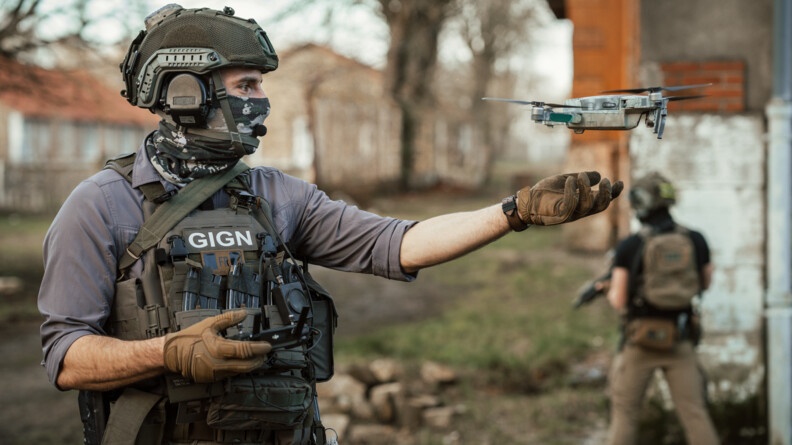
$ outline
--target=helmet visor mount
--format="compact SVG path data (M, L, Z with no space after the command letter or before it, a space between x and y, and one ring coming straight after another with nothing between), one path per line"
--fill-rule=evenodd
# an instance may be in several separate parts
M170 48L157 51L144 64L136 80L138 87L137 95L138 107L151 108L159 105L157 91L164 82L158 84L157 80L160 76L164 77L169 73L181 73L204 74L209 72L214 68L223 65L219 56L213 49L204 48ZM172 79L167 88L171 88ZM181 76L177 75L174 79Z

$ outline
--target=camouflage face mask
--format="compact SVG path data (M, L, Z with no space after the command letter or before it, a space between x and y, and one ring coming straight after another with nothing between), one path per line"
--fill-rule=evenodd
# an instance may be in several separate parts
M167 181L182 185L204 176L228 169L238 161L239 156L232 148L229 140L217 140L210 137L204 137L188 132L183 132L176 126L164 120L160 122L160 129L147 139L146 149L152 164ZM270 112L270 103L268 98L255 98L232 96L228 95L228 100L236 126L236 132L252 136L262 135L267 131L263 124ZM212 109L207 122L207 128L214 131L228 133L228 129L220 109ZM258 147L243 142L246 153L251 155Z
M242 97L229 95L227 96L236 127L236 132L254 136L263 135L261 129L256 127L263 127L263 123L270 113L270 102L268 98L258 98ZM207 127L212 130L227 132L228 128L226 123L219 109L214 109L207 122Z

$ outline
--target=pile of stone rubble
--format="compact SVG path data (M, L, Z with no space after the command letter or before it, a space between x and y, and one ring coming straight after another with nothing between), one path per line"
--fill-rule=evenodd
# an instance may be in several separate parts
M404 443L412 443L416 431L426 428L443 431L451 428L453 417L465 411L462 405L448 406L444 400L443 394L457 382L457 375L451 368L432 362L426 362L411 374L399 362L389 359L379 359L363 364L356 364L337 369L334 377L328 382L318 384L320 410L323 423L328 430L328 440L336 435L339 443L350 445Z

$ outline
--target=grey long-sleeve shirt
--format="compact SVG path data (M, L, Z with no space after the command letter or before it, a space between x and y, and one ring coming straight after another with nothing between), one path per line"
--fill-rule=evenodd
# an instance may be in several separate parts
M158 180L168 189L174 189L173 185L163 181L141 149L136 157L131 184L114 171L103 170L79 184L65 202L56 216L45 238L43 251L45 270L37 303L44 319L41 329L43 360L50 381L55 384L67 350L76 339L84 335L107 335L103 328L112 308L118 259L134 238L143 222L143 194L135 187ZM405 274L400 267L399 252L403 235L415 222L379 216L330 198L316 186L268 167L252 168L250 177L253 192L270 203L276 228L283 240L291 245L297 257L305 257L311 263L339 270L372 274L392 279L411 281L416 275ZM227 206L229 197L223 192L219 192L212 197L216 208ZM130 272L130 278L139 277L142 272L142 261L138 261Z

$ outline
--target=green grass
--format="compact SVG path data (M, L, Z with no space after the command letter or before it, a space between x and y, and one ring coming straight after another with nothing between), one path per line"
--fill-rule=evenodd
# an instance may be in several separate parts
M0 260L4 262L4 266L13 265L14 259L19 258L26 260L41 258L41 245L44 235L52 220L52 216L11 214L0 214L0 241L2 245L2 253Z
M343 361L365 360L382 356L417 362L433 360L474 371L487 371L493 383L515 386L530 391L553 380L568 363L581 360L593 351L612 350L616 340L617 318L602 300L577 311L571 309L571 302L580 286L601 269L602 258L573 256L564 250L562 231L559 227L533 227L522 233L509 235L480 250L451 262L421 271L418 283L431 282L427 287L436 293L438 288L453 298L440 297L446 304L445 309L436 316L407 324L391 324L363 335L338 337L336 350ZM374 211L409 219L424 219L438 214L475 209L494 203L503 195L512 192L508 174L502 174L486 188L475 192L455 192L402 196L377 200ZM427 298L425 294L414 298Z
M511 386L519 386L529 391L550 380L571 361L580 360L594 348L611 348L615 341L616 318L600 303L575 311L570 307L577 288L592 275L591 269L579 261L569 261L569 256L561 251L561 231L553 228L542 228L520 234L512 234L479 251L457 260L422 272L421 280L430 280L446 291L456 296L445 310L436 317L405 325L389 326L362 336L338 339L338 349L350 360L384 356L413 361L432 360L463 368L492 371L494 379Z
M0 308L0 322L35 319L39 316L35 304L38 288L43 272L42 244L44 235L52 220L52 216L12 214L2 214L0 218L0 277L14 277L20 279L22 283L22 287L19 291L2 295L4 303Z

